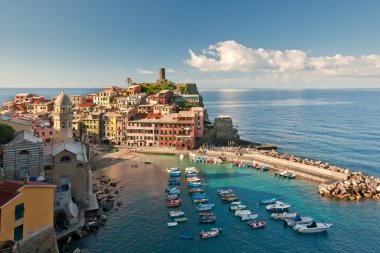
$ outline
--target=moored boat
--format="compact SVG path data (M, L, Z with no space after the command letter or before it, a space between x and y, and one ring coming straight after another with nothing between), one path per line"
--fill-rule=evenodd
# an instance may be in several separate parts
M233 202L239 199L237 196L230 196L228 197L224 197L220 200L222 200L222 202L229 203Z
M175 167L170 167L172 168L168 168L167 171L170 172L179 171L179 168Z
M170 177L180 177L181 175L181 171L177 170L179 171L173 171L169 172Z
M203 229L200 233L200 237L203 239L213 238L218 236L221 233L222 229L220 228L212 228L208 231L203 231Z
M197 206L196 209L199 211L207 211L211 210L214 206L215 205L210 203L208 204L199 204L198 208Z
M174 218L174 221L177 222L183 222L187 221L188 218L186 217L181 217L177 218Z
M304 224L296 225L292 228L295 230L301 233L319 233L327 231L333 224L323 223L317 223L313 221L310 225Z
M258 214L254 213L252 213L248 215L242 215L241 217L241 221L252 220L254 220L258 218Z
M313 218L307 217L302 217L297 214L293 219L286 219L285 222L286 225L291 227L297 225L301 224L305 224L309 225L313 222Z
M272 219L280 219L278 220L292 219L298 214L296 213L290 213L285 212L281 213L272 213L271 216Z
M173 218L175 218L183 216L183 215L186 213L180 210L176 210L174 211L169 211L169 216Z
M176 222L171 222L167 223L168 228L169 227L173 227L178 225L178 223Z
M246 223L250 226L250 227L254 229L258 228L262 228L265 227L266 223L266 221L264 220L262 221L255 221Z
M276 202L278 203L267 205L266 207L267 211L272 212L283 212L288 211L288 210L291 206L292 205L281 203L283 202Z
M245 216L243 215L248 215L252 214L250 210L238 210L236 211L235 211L234 215L240 217Z
M233 211L239 210L243 210L248 206L244 205L232 205L231 207L230 205L230 210Z
M263 205L267 205L276 203L276 198L272 198L270 199L260 200L260 204Z
M205 203L209 201L209 199L207 198L201 198L199 199L193 199L193 203Z
M181 205L181 201L177 200L171 200L167 202L167 206L170 207L177 207Z

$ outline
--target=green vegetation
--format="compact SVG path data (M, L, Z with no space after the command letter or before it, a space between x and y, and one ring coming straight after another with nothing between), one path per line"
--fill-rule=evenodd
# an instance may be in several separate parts
M193 106L193 104L188 102L181 102L183 103L179 103L178 105L180 108L180 109L184 110L188 110L192 108Z
M182 84L178 86L178 89L182 92L180 93L186 95L189 94L189 92L186 84Z
M148 95L157 93L163 90L173 90L175 86L174 86L173 82L169 81L161 83L142 83L142 92L144 92Z
M15 130L11 127L7 125L3 124L0 124L0 144L5 144L12 140Z

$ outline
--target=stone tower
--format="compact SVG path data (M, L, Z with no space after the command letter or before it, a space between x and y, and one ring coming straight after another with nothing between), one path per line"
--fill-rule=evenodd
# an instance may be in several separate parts
M156 83L163 83L167 81L165 78L166 78L165 73L165 68L160 68L159 71L159 75L157 81L156 79Z
M58 132L56 137L55 135L55 139L60 139L64 140L73 138L72 122L73 118L72 104L70 99L69 96L65 94L63 90L62 90L61 94L59 94L55 101L54 105L53 120L53 128L57 130Z

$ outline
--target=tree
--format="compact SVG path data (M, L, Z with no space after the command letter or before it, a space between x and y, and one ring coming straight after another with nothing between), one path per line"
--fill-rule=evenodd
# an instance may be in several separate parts
M5 144L9 142L9 141L13 139L13 136L15 131L12 127L5 124L0 124L0 144Z

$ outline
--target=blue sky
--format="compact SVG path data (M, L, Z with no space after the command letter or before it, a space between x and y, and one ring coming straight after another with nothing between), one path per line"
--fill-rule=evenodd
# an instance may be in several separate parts
M125 77L130 76L136 81L155 81L158 68L162 66L168 69L167 78L175 81L197 82L201 88L230 87L275 88L325 88L380 87L380 1L372 1L220 1L141 0L131 1L52 1L2 0L0 4L0 87L104 87L110 85L122 85Z

